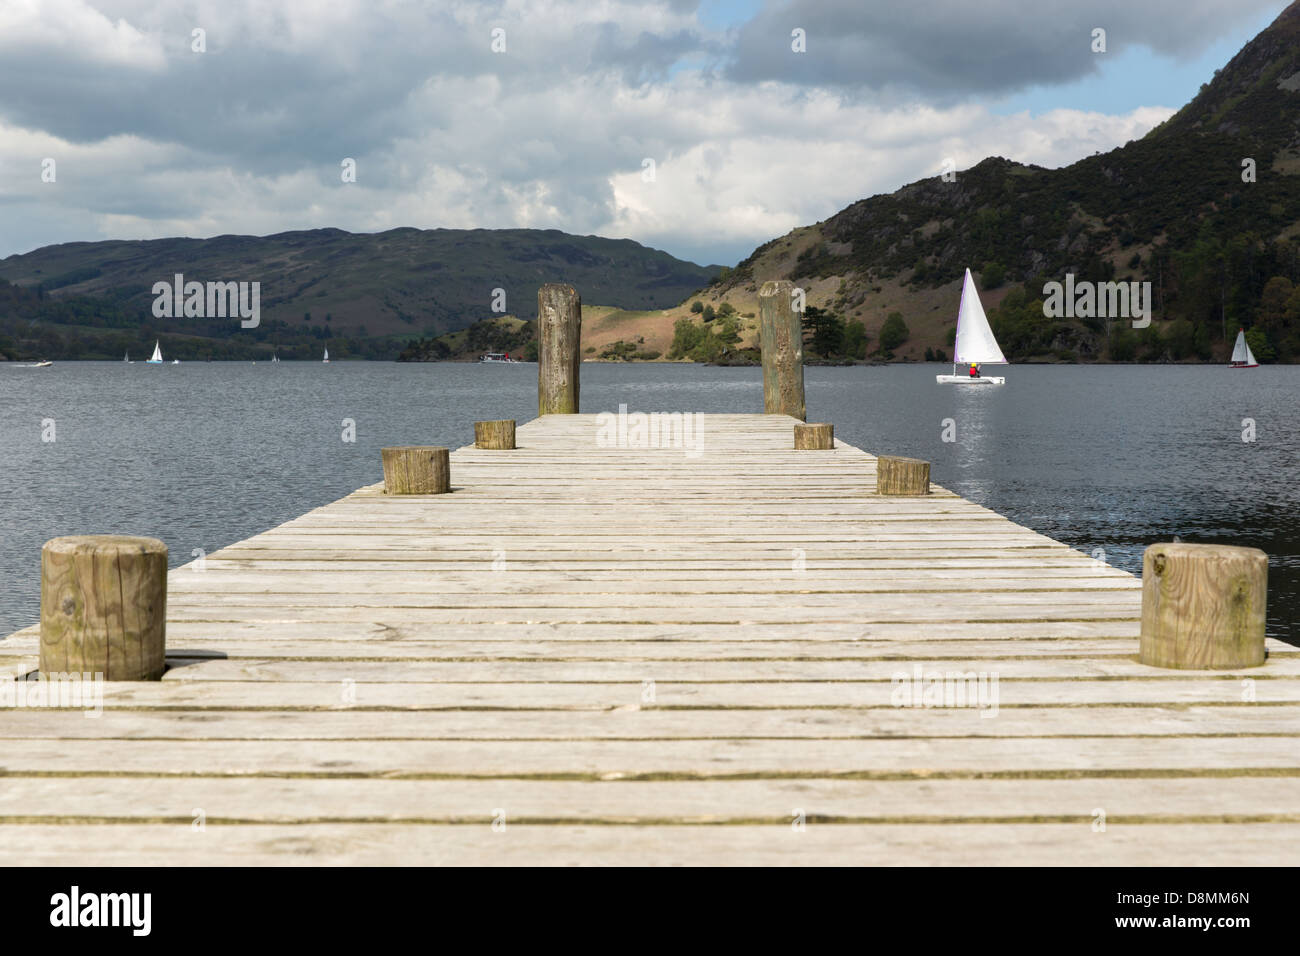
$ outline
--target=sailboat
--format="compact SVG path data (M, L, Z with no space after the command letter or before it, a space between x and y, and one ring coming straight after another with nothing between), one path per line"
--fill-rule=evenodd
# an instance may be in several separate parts
M124 352L124 363L129 364L134 364L129 358L129 352Z
M937 382L941 384L1005 385L1005 377L957 374L957 365L977 366L984 364L1008 364L993 334L984 311L969 268L966 268L957 324L952 375L936 375Z
M271 361L273 363L279 363L278 355L277 355L273 353L273 357Z
M145 364L164 364L159 342L156 340L155 348L151 357Z
M1229 367L1234 368L1257 368L1259 364L1251 351L1244 335L1244 329L1240 329L1236 339Z
M327 364L330 362L328 350L329 349L325 348L324 353L323 359L323 363Z

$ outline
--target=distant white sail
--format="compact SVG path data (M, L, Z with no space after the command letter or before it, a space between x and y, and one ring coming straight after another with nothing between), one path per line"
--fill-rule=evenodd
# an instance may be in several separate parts
M1008 364L993 334L982 306L969 268L966 268L957 326L954 360L957 364Z
M1258 365L1257 361L1250 349L1244 334L1244 330L1239 330L1232 355L1231 360L1231 365L1252 366Z
M323 362L327 363L330 361L329 356L328 349L326 348L324 349Z
M151 364L162 364L163 362L162 354L160 348L160 343L156 341L155 348L151 357L147 362Z

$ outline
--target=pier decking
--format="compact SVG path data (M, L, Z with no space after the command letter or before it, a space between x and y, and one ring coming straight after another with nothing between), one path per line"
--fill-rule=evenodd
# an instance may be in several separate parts
M938 487L928 498L875 497L874 457L839 441L833 451L793 451L791 418L779 415L704 415L701 451L598 447L595 415L549 415L519 427L517 451L455 450L449 495L391 497L376 484L169 574L167 674L161 682L105 684L104 715L22 707L0 711L0 864L754 863L817 864L1293 864L1300 860L1300 653L1272 640L1265 666L1238 672L1169 671L1138 665L1139 581ZM912 688L975 686L954 674L996 683L996 707L898 706ZM39 637L34 627L0 642L0 675L34 671Z

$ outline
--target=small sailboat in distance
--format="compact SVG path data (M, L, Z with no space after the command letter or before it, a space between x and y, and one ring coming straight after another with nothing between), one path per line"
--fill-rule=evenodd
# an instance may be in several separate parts
M151 357L145 364L164 364L163 358L160 348L160 344L156 339L155 348Z
M1005 385L1005 377L979 375L979 366L985 364L1008 364L994 336L985 314L969 268L966 268L956 330L953 371L951 375L936 375L937 382L941 384ZM957 365L967 365L970 370L964 374L957 374Z
M124 353L124 363L129 364L134 364L129 358L129 351Z
M324 364L329 364L330 360L327 346L324 350L323 360L322 360Z
M1239 329L1229 367L1234 368L1257 368L1259 364L1251 351L1244 335L1244 329Z

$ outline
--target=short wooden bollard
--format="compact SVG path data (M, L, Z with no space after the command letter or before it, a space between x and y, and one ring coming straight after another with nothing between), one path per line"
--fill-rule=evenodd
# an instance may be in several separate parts
M491 420L489 421L479 421L474 423L476 447L482 449L516 449L516 420Z
M759 290L760 341L764 396L764 414L788 414L802 421L806 416L803 365L801 314L794 312L792 299L794 288L789 280L766 281Z
M794 429L794 449L799 450L817 450L834 449L833 427L832 423L809 423L807 424L795 424Z
M568 284L548 283L540 288L538 294L538 391L539 415L554 414L577 414L579 410L581 347L581 300L576 290Z
M877 461L877 493L881 495L900 496L921 496L929 494L930 462L906 457L888 456L878 456Z
M449 448L433 446L398 446L382 448L381 453L384 473L385 493L393 495L422 495L446 493L450 491Z
M98 674L108 681L159 680L165 669L166 582L168 551L164 543L154 538L112 535L85 535L54 538L43 545L41 571L40 672L45 676L61 673Z
M1230 669L1264 664L1268 556L1260 549L1176 542L1151 545L1144 553L1142 607L1139 662L1163 668L1192 669Z

